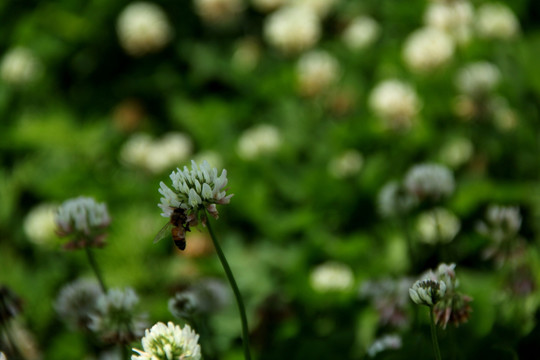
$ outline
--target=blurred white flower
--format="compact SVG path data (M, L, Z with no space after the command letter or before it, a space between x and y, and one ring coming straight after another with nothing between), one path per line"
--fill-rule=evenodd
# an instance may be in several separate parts
M31 50L23 47L15 47L5 53L0 64L0 74L3 81L10 84L17 85L25 85L30 83L36 79L39 76L42 69L42 65L38 58L33 53Z
M323 92L338 79L340 72L340 67L339 63L332 55L325 51L321 50L312 50L302 55L297 63L296 69L300 92L305 95L309 96L313 96Z
M498 68L494 65L485 61L480 61L478 62L470 63L460 69L456 77L455 83L460 92L464 94L478 97L489 93L495 89L499 82L501 77L501 74Z
M158 321L151 329L145 331L145 336L141 339L143 350L133 349L138 355L132 355L132 360L179 360L183 359L188 360L201 360L201 349L198 343L199 335L192 330L189 325L184 325L183 328L170 322L166 325Z
M455 188L455 183L453 173L445 166L433 163L424 163L415 165L409 169L405 177L404 185L408 192L416 196L420 199L425 199L438 200L443 197L447 197L453 193Z
M437 303L445 294L446 290L446 284L442 281L438 281L430 279L417 280L409 290L409 294L412 300L417 304L421 305L425 305L431 307Z
M56 231L55 213L58 206L53 204L43 203L30 210L30 212L25 216L23 227L25 233L29 240L35 244L42 245L49 243L56 238Z
M186 161L192 153L193 145L191 139L186 134L180 133L167 133L160 139L153 140L148 134L135 134L124 144L120 152L120 156L123 161L128 164L146 169L153 173L159 173L176 166L180 163Z
M217 26L230 24L235 21L244 9L245 5L243 0L194 0L194 4L196 12L202 19L206 23Z
M323 18L329 14L334 6L342 0L291 0L292 3L311 8L320 18Z
M313 269L310 275L310 284L315 291L325 293L323 292L347 291L351 289L354 284L354 276L350 267L341 263L330 261L319 265Z
M478 7L476 19L476 28L479 36L486 38L507 40L515 37L519 34L520 28L519 22L512 10L502 3L486 3Z
M368 349L367 352L370 357L375 357L379 353L383 351L391 349L395 350L396 349L400 349L402 345L402 338L398 335L384 335L373 342Z
M76 328L86 330L91 322L91 315L95 314L97 310L97 306L96 302L102 293L100 286L97 282L85 279L79 279L62 287L55 302L54 307L60 318L68 324L72 328Z
M477 231L481 234L488 237L498 244L508 239L516 237L521 227L522 222L522 218L518 207L503 206L495 205L490 205L486 212L486 220L481 222L477 226Z
M509 107L508 100L501 98L495 98L490 105L492 113L494 114L494 123L497 128L502 131L509 131L515 128L518 124L519 119L516 111Z
M186 213L187 221L190 225L196 226L199 220L205 221L204 210L207 210L214 218L218 219L218 212L215 204L228 204L233 194L227 195L224 187L228 184L227 171L224 169L219 177L217 168L211 168L209 164L205 161L199 166L193 159L191 172L185 165L183 170L178 169L170 174L173 189L169 188L164 182L160 182L160 187L159 191L162 196L158 205L163 211L161 215L165 217L170 218L175 208L183 209Z
M282 141L279 129L272 125L266 124L259 124L244 131L238 140L237 151L240 157L246 160L251 160L256 158L263 154L275 153L280 146Z
M466 0L457 0L450 2L434 2L429 4L424 15L424 23L429 27L436 28L445 32L451 36L458 44L463 44L468 42L472 36L473 31L472 26L474 15L474 9L471 3Z
M432 27L425 27L415 31L406 38L403 50L402 55L405 62L409 69L415 72L422 73L427 73L439 69L448 63L453 58L455 45L453 39L443 31Z
M396 79L391 79L378 83L372 91L369 96L368 102L370 107L375 114L384 121L385 127L396 130L410 128L414 119L420 110L421 103L416 93L412 87L406 83Z
M321 27L320 20L316 13L309 7L296 5L287 5L270 14L265 20L264 27L264 36L269 43L284 53L288 54L301 52L314 46L320 38L321 32Z
M121 13L118 18L117 25L117 31L120 44L129 55L136 56L140 56L159 51L169 43L173 34L173 30L167 18L165 13L158 5L147 2L135 2L128 5Z
M436 208L419 215L417 223L417 229L420 240L428 244L443 243L451 242L455 237L459 231L461 226L459 218L447 209L441 208Z
M290 0L251 0L252 3L255 8L261 11L266 12L272 11L280 7L288 2Z
M405 190L401 184L397 181L390 181L383 186L378 195L377 202L379 213L384 217L392 217L405 214L411 210L418 202L417 198Z
M0 360L7 360L7 358L3 352L0 352Z
M364 159L361 153L354 149L350 149L345 151L337 156L331 159L328 165L328 170L331 176L340 179L353 176L359 173L362 168L364 161Z
M127 344L138 339L142 336L147 325L146 314L138 313L136 308L139 302L139 299L134 290L128 287L123 290L115 288L110 290L105 294L101 294L96 303L96 312L91 317L89 328L98 333L105 342L119 344Z
M373 19L366 16L360 16L353 19L346 27L341 36L342 40L350 49L355 51L363 49L371 45L378 37L380 33L380 25Z
M169 299L169 310L175 317L182 318L189 318L190 315L203 313L205 314L214 313L221 310L230 304L231 298L229 288L222 281L215 279L205 279L183 291L175 294L173 298Z
M456 168L464 164L470 160L473 154L474 149L473 144L469 139L462 137L456 137L445 143L440 150L439 155L441 162L453 168Z
M239 69L245 71L250 71L254 69L259 62L261 55L261 50L260 45L258 41L252 37L246 37L237 42L234 52L232 56L232 63Z

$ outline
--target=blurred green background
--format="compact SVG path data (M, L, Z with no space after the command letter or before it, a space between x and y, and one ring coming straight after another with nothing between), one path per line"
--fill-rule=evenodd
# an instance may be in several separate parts
M0 275L0 285L6 285L23 299L23 311L15 318L29 345L27 359L101 359L110 348L82 332L73 331L60 320L52 305L63 285L92 273L83 252L66 252L54 232L53 209L67 199L85 194L107 204L112 220L106 248L94 251L109 287L134 287L140 298L140 309L148 313L151 322L175 320L166 307L173 293L206 278L225 279L204 227L189 234L185 253L176 249L171 241L151 242L166 220L160 216L158 186L175 169L195 159L228 171L231 205L219 207L220 220L212 221L246 301L255 359L363 359L375 339L390 332L402 336L402 348L376 353L378 359L432 358L427 310L414 305L403 292L406 324L383 323L376 303L361 295L361 285L383 279L413 278L442 262L455 263L461 291L474 298L469 323L439 331L443 358L527 359L540 339L537 284L540 267L538 252L540 204L539 171L540 26L540 4L532 0L493 2L480 1L275 0L153 1L150 5L118 0L5 1L0 2ZM417 259L410 259L401 222L380 215L377 195L388 181L401 180L413 165L428 162L442 163L453 171L457 185L454 194L440 204L459 218L459 231L446 244L425 242L417 224L421 214L431 208L419 208L406 216ZM518 206L522 219L519 235L526 248L517 263L497 264L481 255L489 242L475 230L490 204ZM217 359L241 359L240 326L233 303L210 319ZM327 262L342 264L341 286L317 285L313 273ZM375 88L390 78L407 84L408 88L377 96ZM422 28L437 29L432 37L413 43L412 35ZM491 69L477 76L467 65L488 61ZM519 280L529 283L528 292L511 291Z

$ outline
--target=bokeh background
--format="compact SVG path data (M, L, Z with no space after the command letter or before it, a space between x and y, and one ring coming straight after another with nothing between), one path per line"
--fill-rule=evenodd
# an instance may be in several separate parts
M186 251L179 251L170 239L154 244L152 240L167 220L160 216L158 186L177 167L204 160L228 173L231 204L219 207L220 220L212 221L246 301L255 359L361 359L428 359L432 357L427 310L409 301L408 288L421 273L442 263L455 263L461 291L473 298L469 322L439 331L443 359L527 359L540 339L538 279L540 267L538 253L540 202L539 181L540 7L538 1L426 0L209 0L133 2L120 0L7 1L0 2L0 284L9 287L22 301L22 311L12 320L27 359L93 359L120 358L113 348L87 332L72 330L53 307L61 288L74 280L94 277L83 251L66 251L55 234L54 211L64 200L85 194L107 204L112 219L105 248L94 251L108 287L133 288L139 296L139 309L147 313L150 325L158 321L186 322L171 315L167 303L175 293L209 279L226 281L205 228L195 229L188 235ZM402 182L413 165L435 162L452 170L456 189L433 204L423 204L400 214L392 200L379 195L389 181ZM232 297L225 307L206 316L208 330L200 330L203 346L213 348L207 359L242 359L239 318ZM494 219L510 235L497 257L486 255L495 243L479 225L493 206L505 206L514 222ZM387 334L395 335L392 341L373 343ZM415 257L407 250L408 237Z

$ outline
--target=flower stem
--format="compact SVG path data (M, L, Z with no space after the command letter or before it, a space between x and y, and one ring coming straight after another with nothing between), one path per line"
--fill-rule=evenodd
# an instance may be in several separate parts
M94 255L90 247L89 246L85 246L85 250L90 264L97 278L101 288L104 293L108 292L107 291L104 281L99 268L96 261L94 257Z
M235 296L241 318L243 343L244 351L244 358L247 360L251 360L249 345L249 335L247 319L245 309L240 291L239 290L232 272L227 261L225 256L213 231L209 221L208 220L206 226L207 226L214 245L218 256L223 267L227 277Z
M430 318L431 336L434 349L435 355L436 360L441 360L441 356L437 337L436 328L434 320L433 310L431 306L430 308L429 306Z

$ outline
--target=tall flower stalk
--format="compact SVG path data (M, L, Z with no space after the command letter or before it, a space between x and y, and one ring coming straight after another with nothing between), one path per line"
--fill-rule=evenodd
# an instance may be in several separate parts
M207 227L217 252L220 261L223 267L236 299L241 318L244 355L246 360L250 360L249 335L247 319L242 297L232 272L215 234L208 220L208 215L218 219L217 204L228 204L233 194L227 195L225 187L228 182L226 169L218 176L217 168L212 168L205 160L200 166L193 160L191 170L187 166L171 173L172 189L161 181L159 191L163 196L159 205L162 210L162 216L169 218L172 228L171 233L176 246L181 250L186 247L185 238L185 232L190 230L190 226L196 226L200 223Z

